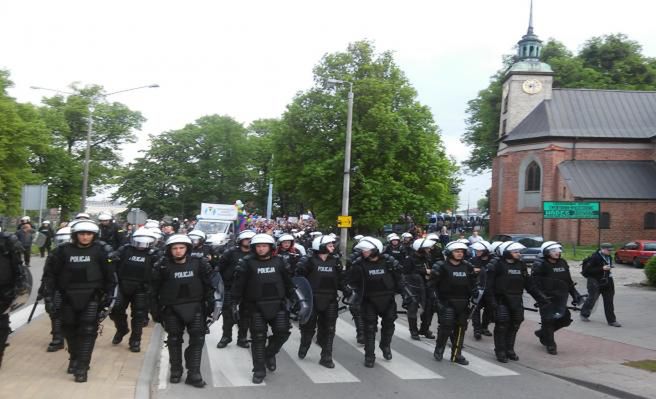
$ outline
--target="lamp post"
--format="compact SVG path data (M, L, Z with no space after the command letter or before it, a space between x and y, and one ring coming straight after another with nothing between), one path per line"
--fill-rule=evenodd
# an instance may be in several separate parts
M81 202L81 213L86 211L87 194L89 173L91 137L93 129L93 113L100 98L105 98L111 95L140 89L151 88L158 88L159 84L151 84L112 92L104 94L99 94L90 98L89 106L88 107L89 113L87 127L88 127L87 132L85 152L82 189ZM79 93L75 93L59 90L35 86L30 86L31 89L51 91L71 95L79 95Z
M352 123L353 103L354 95L352 90L353 86L352 82L334 79L327 79L326 84L334 86L341 84L349 84L347 118L345 145L345 154L344 165L343 184L342 205L341 216L347 216L349 211L350 179L351 147ZM347 252L348 228L342 227L340 235L340 251L342 255L342 261L345 262Z

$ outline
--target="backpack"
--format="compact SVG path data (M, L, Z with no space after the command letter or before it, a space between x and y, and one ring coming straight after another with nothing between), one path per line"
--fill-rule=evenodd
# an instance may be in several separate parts
M581 272L580 272L582 276L587 278L590 277L589 272L590 264L591 266L592 254L584 259L583 260L581 266Z

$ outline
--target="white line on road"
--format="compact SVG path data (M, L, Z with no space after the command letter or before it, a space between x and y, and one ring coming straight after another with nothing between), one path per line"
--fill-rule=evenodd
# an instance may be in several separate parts
M162 390L167 388L169 373L170 366L169 365L169 356L168 349L163 343L167 337L167 333L162 331L162 347L160 353L160 359L158 380L158 389Z
M10 314L11 329L16 330L26 324L30 313L33 307L33 303L29 305L24 305L21 309L14 312ZM36 318L45 312L45 308L44 304L38 304L34 314L33 319Z
M393 358L390 362L377 356L378 361L375 363L380 365L398 377L405 380L424 379L442 379L443 377L393 350ZM364 354L364 349L356 342L356 332L355 327L338 317L337 324L337 335L361 353ZM379 351L377 346L376 342L376 350Z
M357 382L361 381L352 374L338 362L333 359L336 368L330 369L322 366L318 364L320 356L320 350L318 346L312 344L305 359L299 359L297 353L300 343L300 332L297 328L293 328L292 333L290 337L283 347L292 359L314 383L336 383Z

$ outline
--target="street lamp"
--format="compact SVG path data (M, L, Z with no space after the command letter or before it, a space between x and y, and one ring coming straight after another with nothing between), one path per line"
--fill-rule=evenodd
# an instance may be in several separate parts
M93 113L100 98L105 98L111 95L140 89L151 88L159 88L158 83L126 89L120 90L104 94L99 94L91 97L88 108L89 109L88 124L84 163L83 178L81 202L81 212L86 212L87 194L88 182L89 174L90 154L91 138L93 126ZM30 86L30 89L51 91L71 95L79 95L79 93L75 93L59 90L35 86Z
M349 84L347 118L344 167L342 205L341 216L348 216L349 208L350 174L351 152L352 119L354 94L352 90L353 86L352 82L335 79L327 79L326 81L327 85L334 87L340 85ZM342 255L342 262L345 263L347 251L348 229L343 227L340 234L340 251Z

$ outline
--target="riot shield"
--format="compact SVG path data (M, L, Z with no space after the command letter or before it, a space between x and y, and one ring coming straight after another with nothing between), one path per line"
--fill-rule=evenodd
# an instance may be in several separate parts
M567 312L567 304L569 293L569 288L566 282L560 279L544 278L539 278L535 280L542 292L548 297L550 302L546 305L540 308L540 314L547 320L558 320L565 316Z
M219 272L214 272L211 278L211 283L214 289L214 307L211 316L211 320L208 320L208 326L217 321L221 315L223 306L225 299L225 290L223 281Z
M45 234L38 232L37 231L34 244L38 247L42 247L45 245L47 237Z
M5 302L9 306L3 306L4 309L0 309L3 313L7 314L19 308L27 303L32 291L33 284L33 280L32 275L30 269L21 264L21 269L24 277L23 286L19 288L17 292L13 292L10 294L14 294L13 298L6 298L10 301Z
M293 309L297 310L299 324L305 324L310 319L313 309L313 294L311 286L308 280L304 277L297 276L292 278L292 280L295 286L295 295L296 297L293 304Z

